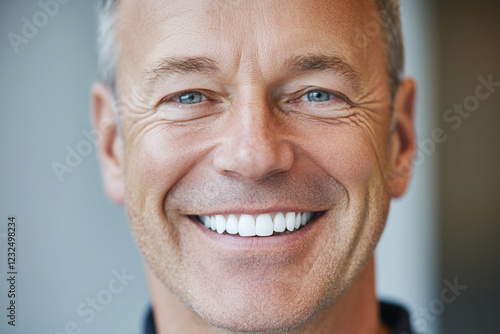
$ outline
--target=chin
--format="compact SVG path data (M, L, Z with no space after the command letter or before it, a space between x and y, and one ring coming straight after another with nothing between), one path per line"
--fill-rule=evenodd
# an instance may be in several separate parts
M302 325L326 304L321 296L329 293L317 291L299 291L303 293L292 294L293 288L283 286L277 287L271 285L265 287L257 286L241 291L230 291L232 295L226 294L220 295L216 298L210 294L206 294L193 303L190 303L193 310L205 321L213 326L234 332L249 333L273 333L282 332Z
M276 333L286 331L298 327L306 322L311 316L310 312L303 312L306 310L298 310L291 305L287 309L258 311L247 310L243 312L233 313L223 310L216 316L212 312L206 315L198 313L201 318L215 327L238 333Z

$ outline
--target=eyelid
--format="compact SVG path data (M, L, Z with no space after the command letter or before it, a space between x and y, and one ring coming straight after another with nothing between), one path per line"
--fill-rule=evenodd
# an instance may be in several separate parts
M293 97L286 102L289 103L295 102L309 93L313 91L322 91L326 92L335 98L339 99L351 106L354 106L354 103L344 94L340 92L332 90L316 87L308 87L297 92L292 95ZM164 97L156 104L155 109L162 104L169 102L175 102L181 104L180 102L174 101L174 100L187 93L193 92L197 92L201 94L207 100L202 100L201 102L192 105L186 104L182 104L184 106L191 106L196 105L208 100L209 101L216 102L216 100L210 97L210 92L206 90L202 89L188 89L168 95Z
M294 96L288 103L294 102L297 101L308 94L309 93L315 91L323 91L329 94L335 98L339 99L345 102L351 106L355 104L344 94L340 92L332 90L316 87L309 87L307 88L302 90L294 94L295 98Z
M177 101L174 101L184 94L196 92L201 94L202 95L202 101L198 103L190 105L200 104L201 103L208 100L212 100L213 101L208 95L210 95L206 90L202 89L187 89L189 90L185 90L168 95L164 97L157 103L156 107L160 106L162 104L170 102L175 102L183 105L184 106L191 106L188 104L183 104ZM204 97L205 99L204 101L203 99Z

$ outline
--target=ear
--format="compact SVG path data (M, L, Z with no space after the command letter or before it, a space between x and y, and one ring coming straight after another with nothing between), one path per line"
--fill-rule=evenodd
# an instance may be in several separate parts
M123 146L118 134L114 100L113 96L109 88L101 82L97 82L92 86L91 93L91 113L93 126L98 138L97 150L100 163L103 183L104 187L109 198L116 204L120 205L124 204L125 190L124 165L124 158Z
M410 78L405 78L401 83L396 93L394 101L393 130L391 140L391 152L389 165L390 171L390 177L391 195L396 198L402 196L405 192L409 182L413 169L413 159L417 148L415 126L414 121L415 103L416 89L414 80Z

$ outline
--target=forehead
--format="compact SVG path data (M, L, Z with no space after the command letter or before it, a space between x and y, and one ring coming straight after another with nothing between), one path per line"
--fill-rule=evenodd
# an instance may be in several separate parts
M237 69L246 64L258 63L258 70L266 73L272 71L281 60L312 53L323 54L334 54L345 60L356 68L363 70L378 57L373 57L381 43L375 43L376 49L356 47L356 39L363 30L367 22L376 20L376 9L373 1L369 0L352 1L348 0L260 0L256 1L240 0L181 0L169 1L151 0L145 1L121 0L118 12L117 36L120 44L120 59L117 70L123 69L137 77L166 57L207 57L220 60L226 67L228 71Z

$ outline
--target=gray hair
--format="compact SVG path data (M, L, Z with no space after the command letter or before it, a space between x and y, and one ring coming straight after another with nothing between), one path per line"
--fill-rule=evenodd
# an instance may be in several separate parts
M99 79L107 85L115 95L116 81L116 70L118 58L118 52L119 46L115 38L116 8L119 0L98 0L97 17L97 21L98 25L97 30L97 60Z
M401 20L399 0L375 0L377 10L378 14L378 18L382 32L383 41L385 45L387 56L387 69L389 77L389 81L391 92L391 96L394 98L397 89L401 81L404 69L404 47Z
M399 0L375 0L375 2L378 14L377 19L379 22L383 41L385 45L387 54L387 69L389 78L389 82L392 98L394 96L402 77L404 66L404 51L400 15ZM116 71L119 46L115 38L114 28L116 21L116 8L118 4L118 0L98 0L98 28L97 45L99 78L116 94Z

